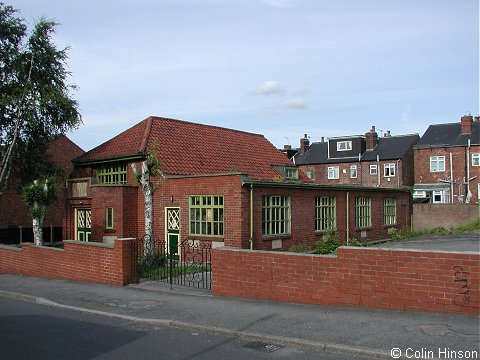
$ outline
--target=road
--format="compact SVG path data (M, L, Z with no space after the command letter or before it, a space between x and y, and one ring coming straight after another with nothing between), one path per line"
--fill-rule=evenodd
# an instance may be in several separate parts
M211 360L262 359L318 359L335 360L350 359L367 360L363 357L355 357L349 354L338 354L290 347L279 344L270 344L254 343L247 339L236 339L209 334L191 332L170 327L158 327L120 319L83 313L4 298L0 298L0 359L50 359L67 359L71 360L80 359L133 359L137 360L146 359L207 359Z

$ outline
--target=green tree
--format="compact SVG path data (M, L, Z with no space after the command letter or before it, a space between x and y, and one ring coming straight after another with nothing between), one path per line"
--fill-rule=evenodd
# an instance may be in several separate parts
M34 236L34 243L39 246L43 245L43 231L42 229L47 206L51 205L56 200L55 179L53 178L49 178L42 181L35 180L32 184L23 187L23 198L30 214L32 217L33 230Z
M70 74L66 69L67 49L57 49L51 38L58 23L44 18L37 22L29 34L24 20L16 16L17 10L0 2L0 196L5 192L13 167L20 174L27 173L37 178L50 168L45 150L45 144L54 137L77 127L82 123L77 102L69 94L76 87L66 82Z

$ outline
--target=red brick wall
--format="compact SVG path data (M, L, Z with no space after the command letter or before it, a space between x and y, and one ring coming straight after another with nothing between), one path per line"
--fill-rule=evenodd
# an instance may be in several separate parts
M440 148L414 149L415 169L415 184L435 184L440 180L444 180L453 178L456 184L454 186L454 200L456 203L458 195L466 196L466 186L463 184L466 177L466 168L465 147L452 147L448 148ZM480 146L472 146L470 149L470 171L469 178L476 177L474 180L470 181L470 190L472 194L472 198L471 202L478 202L478 186L480 179L480 166L471 166L471 153L480 153ZM430 172L430 156L445 156L445 172ZM452 154L452 163L453 175L452 177L450 166L450 154Z
M0 196L0 228L5 228L9 225L15 226L32 227L32 220L28 213L23 201L21 191L21 185L19 179L11 176L7 191L4 195ZM62 136L49 144L48 153L53 163L62 168L68 177L72 169L72 165L71 160L83 154L84 151L66 137ZM57 201L52 205L47 208L44 226L61 226L65 212L65 197L64 180L57 181Z
M336 196L336 213L337 229L340 239L345 243L347 235L346 233L347 207L346 190L324 189L296 189L274 188L258 188L254 187L254 249L265 250L272 250L272 240L282 239L282 249L286 250L295 244L306 244L312 247L325 233L315 231L315 196ZM370 191L350 190L348 202L349 232L349 238L354 238L358 240L376 240L390 238L389 228L394 227L401 229L409 226L410 222L409 201L409 193L398 191ZM265 195L291 196L291 235L266 236L262 236L262 198ZM355 197L371 197L372 226L364 229L355 228ZM393 226L383 226L383 202L385 197L393 197L397 199L397 224ZM249 220L249 209L247 205L243 212L243 218ZM248 190L244 189L244 202L249 205ZM248 235L248 221L244 230Z
M368 187L376 187L397 188L403 186L413 186L413 170L410 159L414 156L407 156L402 160L397 162L397 160L388 160L365 162L354 161L350 163L323 164L309 165L302 165L298 167L304 171L311 170L315 170L315 178L314 182L318 184L333 185L344 184ZM384 164L395 163L395 176L391 177L384 177ZM339 166L339 179L328 179L328 166ZM357 178L350 178L350 165L357 165ZM378 175L370 175L370 165L378 165Z
M6 273L49 278L117 285L127 285L133 278L130 263L130 239L115 240L115 247L101 244L68 241L64 242L64 249L49 248L32 245L24 245L20 248L5 246L0 246L0 273Z
M452 204L413 204L413 231L419 231L439 227L443 227L447 229L462 224L473 222L480 218L480 208L478 204L463 204L456 203Z
M462 313L478 315L480 308L479 304L480 276L480 255L472 253L459 254L436 252L429 252L351 248L340 248L338 256L327 256L221 248L212 250L212 266L213 272L212 287L214 295L314 304L358 306L404 310Z
M189 195L224 195L224 238L196 236L194 238L206 241L224 241L226 246L245 246L248 242L248 238L241 238L245 235L242 228L244 219L242 219L242 204L243 196L241 184L241 177L238 175L228 175L224 176L214 176L183 178L171 178L165 181L161 188L155 194L154 224L155 230L155 235L163 239L165 236L165 207L180 207L180 238L182 241L189 238ZM143 198L143 193L139 192L138 199L138 234L143 235L144 231Z

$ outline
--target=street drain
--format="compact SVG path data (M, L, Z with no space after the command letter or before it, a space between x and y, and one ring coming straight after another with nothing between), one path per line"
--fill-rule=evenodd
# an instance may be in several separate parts
M278 345L274 344L270 344L262 342L257 341L253 341L244 345L244 347L245 347L265 352L270 353L282 348L283 346Z

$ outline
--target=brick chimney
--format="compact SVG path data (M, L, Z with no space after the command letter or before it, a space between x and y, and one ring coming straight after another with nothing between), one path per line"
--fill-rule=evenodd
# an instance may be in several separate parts
M473 126L473 116L469 115L466 115L461 117L461 134L469 134L472 132Z
M310 141L309 140L306 133L305 135L304 133L304 138L301 138L300 141L300 154L303 154L309 150Z
M388 132L387 130L384 134L384 137L387 138L391 137L391 133L389 129Z
M478 115L474 117L474 122L480 122L480 116Z
M365 134L366 144L366 150L371 150L375 148L377 146L378 142L378 135L375 130L375 126L372 126L371 130Z

